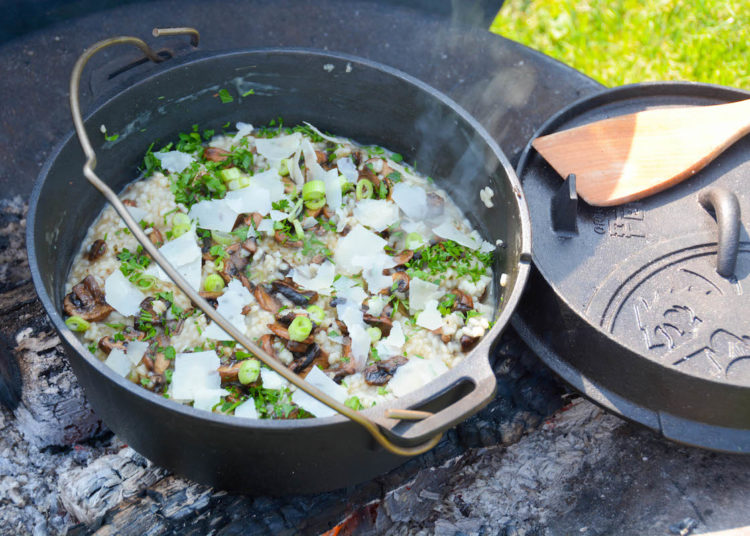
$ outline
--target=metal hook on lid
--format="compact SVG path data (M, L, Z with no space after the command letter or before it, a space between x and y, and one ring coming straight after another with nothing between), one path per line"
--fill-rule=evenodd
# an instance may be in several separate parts
M317 400L364 427L380 445L394 454L408 456L420 454L433 448L443 435L439 431L421 443L413 446L402 446L395 443L400 437L391 431L386 438L385 429L359 412L344 405L305 381L273 358L225 319L199 295L161 254L116 195L95 173L96 155L86 132L80 109L79 90L81 75L85 66L92 56L102 49L119 44L131 44L140 48L151 61L159 62L163 60L143 40L134 37L120 36L100 41L84 51L73 68L70 84L70 103L74 125L86 158L83 173L90 183L98 189L115 210L144 249L187 297L211 319L248 351L258 357L263 363L300 389L312 396ZM197 47L199 39L198 31L192 28L154 29L153 36L176 35L190 35L192 44ZM392 414L385 414L389 418L420 420L430 417L433 413L402 410L392 410Z
M715 213L718 229L716 270L721 277L729 278L734 275L739 246L740 230L740 209L739 202L735 194L723 188L713 187L700 192L698 200L702 207L710 213Z

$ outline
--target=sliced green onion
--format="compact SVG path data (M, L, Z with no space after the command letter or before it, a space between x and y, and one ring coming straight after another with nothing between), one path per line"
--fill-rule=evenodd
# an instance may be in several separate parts
M240 179L242 175L240 169L236 167L229 168L223 169L220 172L222 179L226 182L234 181Z
M290 171L289 170L289 159L282 159L280 163L279 170L279 175L284 176L289 175Z
M382 333L380 329L380 328L374 326L366 329L366 332L369 336L372 342L374 343L381 339Z
M344 404L348 407L355 410L359 410L364 409L364 407L361 402L357 396L352 396L345 401Z
M79 316L70 316L65 322L66 326L73 331L78 332L84 332L90 327L90 323Z
M289 336L291 340L298 342L305 340L310 334L312 330L312 322L307 316L296 316L294 320L290 324L288 330Z
M326 200L325 197L318 200L305 202L305 206L310 210L316 210L321 208L326 204Z
M250 177L245 176L241 176L239 179L230 181L227 184L227 188L230 190L237 190L245 188L249 186L251 181Z
M296 234L296 238L302 239L304 236L304 231L300 222L296 219L295 219L291 221L292 224Z
M357 183L356 190L356 196L357 200L366 199L372 198L374 189L373 184L369 179L362 179Z
M223 289L225 285L223 278L217 274L212 274L207 276L204 282L204 289L209 292L214 292L219 291Z
M179 225L190 225L191 221L188 215L184 213L178 212L172 218L172 226Z
M348 182L346 178L342 175L339 175L339 182L341 186L341 187L342 194L345 194L354 189L354 185L350 182Z
M255 359L247 359L241 363L238 373L238 378L241 384L246 385L254 382L258 380L260 373L261 365L259 360Z
M228 246L233 244L236 240L233 234L229 232L211 231L211 237L215 242L224 246Z
M316 323L319 324L325 319L325 311L320 307L316 305L309 305L306 310L311 319Z
M151 288L155 284L156 280L155 276L143 274L136 279L135 284L140 290L146 290Z
M419 233L415 232L411 232L406 235L405 241L405 248L407 249L414 250L420 247L425 244L425 240Z
M224 270L225 266L225 264L222 258L216 258L214 261L214 265L216 270L220 272Z
M324 181L320 180L313 180L305 183L302 189L302 199L307 202L319 201L322 197L324 199L326 194Z

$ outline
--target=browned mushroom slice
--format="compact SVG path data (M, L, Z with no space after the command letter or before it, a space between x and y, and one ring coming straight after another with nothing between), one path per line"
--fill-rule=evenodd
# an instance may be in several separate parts
M276 324L268 324L267 327L277 336L285 340L286 341L290 341L290 337L288 331L288 329L280 324L274 323ZM307 338L300 342L304 344L311 344L313 341L313 336L309 335Z
M63 309L66 314L70 316L79 316L85 320L98 322L103 320L115 309L106 303L104 294L93 276L89 275L72 288L72 292L65 296L63 304Z
M293 310L289 309L285 309L277 312L275 316L276 321L284 326L288 327L297 315Z
M406 293L409 288L410 279L407 273L402 271L396 271L392 275L393 284L389 291L397 291L402 293Z
M329 368L327 372L333 372L334 374L332 379L337 383L340 384L344 378L356 372L355 364L351 361L346 362L341 362L337 364L337 366Z
M299 373L304 370L312 364L313 360L320 356L322 351L316 343L313 343L308 346L305 351L300 354L288 367L295 373Z
M258 284L254 289L253 294L260 307L269 312L276 315L281 307L281 304L278 299L271 295L262 285Z
M467 335L463 335L460 339L461 348L463 352L467 352L471 350L477 343L479 341L479 337L472 337Z
M137 202L135 200L131 199L123 199L122 202L122 204L128 206L135 207L137 206Z
M222 382L234 381L238 379L238 374L241 364L242 363L238 362L233 364L220 366L217 370L221 378Z
M302 354L306 353L310 345L304 343L291 340L286 340L284 343L287 349L294 354Z
M413 257L415 253L411 250L407 249L392 257L392 259L398 266L407 264Z
M115 348L125 351L126 347L125 341L116 341L113 337L109 336L105 336L100 339L98 343L98 347L107 355Z
M161 247L164 243L164 238L162 233L154 227L149 235L149 240L157 247Z
M328 159L326 152L318 150L316 150L315 153L318 164L322 164L327 163Z
M289 278L273 281L272 285L273 291L279 293L296 305L307 305L315 301L318 295L316 292L302 289Z
M223 295L223 291L199 291L199 295L203 298L207 300L217 300L218 298L219 297Z
M398 368L408 362L407 358L403 356L397 356L384 361L380 361L369 366L364 369L364 378L366 383L370 385L385 385L393 376Z
M255 238L250 238L241 243L241 247L245 250L252 254L253 254L257 251L258 245L257 247L257 242Z
M228 159L231 153L229 151L216 147L209 147L205 148L202 156L207 160L215 162L222 162Z
M220 273L225 282L229 283L231 279L238 276L243 273L250 260L248 256L243 255L243 250L240 243L235 243L224 249L229 256L223 260L224 266Z
M384 336L389 336L392 326L392 321L389 317L385 316L376 317L370 314L366 313L363 316L364 322L372 326L378 327L383 335Z
M452 311L467 312L473 309L473 301L470 295L458 289L454 289L449 292L457 297L456 298L453 304Z
M259 226L263 219L263 215L257 212L254 212L247 215L244 220L246 225L256 228Z
M157 374L163 374L169 367L169 361L162 352L158 352L155 357L154 362L154 372Z
M93 262L97 260L103 256L107 252L107 247L106 242L102 239L96 239L91 245L87 253L87 258L89 262Z
M273 347L273 335L269 334L264 334L260 339L261 347L264 351L270 355L275 358L277 357L275 350Z
M284 245L288 247L298 248L303 246L303 240L292 240L290 236L278 229L274 234L274 239L279 243Z

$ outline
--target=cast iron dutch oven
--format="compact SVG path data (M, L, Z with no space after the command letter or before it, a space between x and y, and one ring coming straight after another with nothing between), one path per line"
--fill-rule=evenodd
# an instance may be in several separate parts
M395 443L406 447L422 445L483 407L494 396L495 379L488 361L495 341L506 326L522 292L529 271L530 228L524 196L509 162L486 131L454 102L414 78L390 68L350 56L307 50L280 50L276 49L200 54L175 61L99 105L84 120L98 157L98 174L114 191L121 191L135 176L145 150L155 139L165 143L195 124L218 129L230 120L264 124L281 115L290 126L307 120L321 129L368 144L378 144L398 152L445 188L488 242L503 241L497 251L493 289L501 304L494 327L460 365L421 389L391 405L433 412L433 416L414 424L383 417L390 404L363 411ZM30 265L36 289L68 352L73 369L98 415L127 443L159 465L217 488L264 494L308 493L334 489L369 479L404 462L406 458L383 449L364 428L341 416L303 420L251 420L213 414L177 404L123 379L91 355L65 325L60 313L66 277L87 230L105 203L102 197L82 176L84 157L76 137L71 134L54 152L42 170L32 194L27 235ZM488 186L494 191L492 209L480 202L479 191ZM221 87L230 89L236 100L226 104L214 96ZM105 141L98 128L103 124L121 136L115 141ZM501 273L507 274L507 284L500 286Z

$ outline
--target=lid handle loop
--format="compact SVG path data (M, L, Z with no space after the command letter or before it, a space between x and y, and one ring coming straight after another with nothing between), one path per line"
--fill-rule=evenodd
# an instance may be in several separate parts
M713 187L700 192L698 200L702 207L716 218L718 228L717 263L717 273L724 278L729 278L734 275L739 246L740 228L740 208L738 200L735 194L721 187Z

